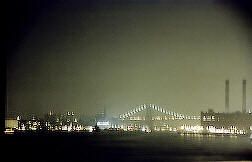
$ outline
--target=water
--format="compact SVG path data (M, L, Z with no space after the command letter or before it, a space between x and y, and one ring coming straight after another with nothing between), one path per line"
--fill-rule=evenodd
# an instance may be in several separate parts
M36 137L32 136L22 137L11 137L5 150L7 152L15 152L14 160L18 161L20 156L27 159L25 160L38 161L90 161L128 161L126 162L135 161L213 161L231 161L252 160L252 145L249 139L249 136L218 136L196 135L185 135L161 133L144 134L140 133L130 134L91 134L71 136L52 136Z

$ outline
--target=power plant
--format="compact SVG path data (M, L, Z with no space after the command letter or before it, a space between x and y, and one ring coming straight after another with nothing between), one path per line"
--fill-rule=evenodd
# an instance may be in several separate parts
M223 113L217 113L212 110L208 110L208 112L201 112L201 126L205 129L215 132L219 132L240 133L247 133L251 131L252 127L252 114L246 112L246 80L242 80L242 99L241 112L229 112L229 80L225 80L225 112Z

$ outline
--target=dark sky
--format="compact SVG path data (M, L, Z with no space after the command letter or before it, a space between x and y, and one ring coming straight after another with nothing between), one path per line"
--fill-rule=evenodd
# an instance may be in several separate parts
M242 79L247 79L247 106L252 109L252 80L251 27L249 23L250 15L246 14L245 7L243 11L234 5L212 0L207 0L203 2L199 0L165 1L155 1L150 0L137 2L131 1L73 1L55 1L51 3L47 1L36 1L11 5L10 16L12 22L9 45L9 54L7 58L7 93L8 99L7 116L22 114L34 114L45 113L50 110L58 112L73 111L88 115L94 114L106 108L109 114L116 116L129 110L133 107L145 103L154 103L167 109L190 115L205 111L210 108L220 112L224 111L224 86L226 78L230 80L230 111L241 110L242 92Z

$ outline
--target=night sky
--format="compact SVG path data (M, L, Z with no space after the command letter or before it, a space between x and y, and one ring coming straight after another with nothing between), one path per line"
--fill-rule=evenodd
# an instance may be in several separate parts
M211 108L218 112L223 112L225 108L225 80L230 79L230 111L241 111L242 99L242 79L247 79L247 107L252 109L252 85L251 24L248 23L250 16L240 10L232 4L211 0L202 1L198 0L186 0L178 1L174 0L162 1L120 1L60 1L37 3L31 2L13 5L10 17L14 18L11 24L13 32L9 42L9 54L7 58L7 116L31 114L43 114L51 110L60 113L68 111L74 111L81 114L92 115L106 108L109 115L116 116L129 110L138 105L145 103L153 103L170 110L191 115L196 115Z

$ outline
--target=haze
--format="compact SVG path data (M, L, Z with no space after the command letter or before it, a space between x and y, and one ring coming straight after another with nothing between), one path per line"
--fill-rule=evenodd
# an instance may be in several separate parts
M247 79L247 109L252 109L252 68L251 43L249 39L249 28L244 22L239 13L226 6L209 0L204 2L196 1L166 1L135 3L131 2L125 3L112 2L108 3L80 3L63 2L45 10L38 16L36 23L29 31L15 49L15 53L8 58L7 71L7 93L8 99L7 116L22 114L42 114L52 110L59 112L73 111L87 115L91 115L101 111L106 108L109 114L116 116L129 110L133 107L145 103L154 103L169 110L189 114L199 113L210 108L223 113L225 105L224 96L225 80L230 79L230 111L240 111L242 100L242 79Z

